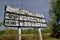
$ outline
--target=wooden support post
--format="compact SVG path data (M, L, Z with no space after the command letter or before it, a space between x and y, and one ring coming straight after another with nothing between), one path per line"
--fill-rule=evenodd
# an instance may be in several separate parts
M39 37L40 36L39 40L43 40L42 37L41 28L38 29L39 33Z
M19 31L19 40L21 40L21 29L20 27L18 33Z

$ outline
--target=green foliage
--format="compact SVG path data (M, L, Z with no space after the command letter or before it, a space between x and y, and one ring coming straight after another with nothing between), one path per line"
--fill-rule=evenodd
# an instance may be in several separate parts
M39 40L39 35L37 34L22 34L23 36L22 35L22 40Z
M46 29L42 30L42 33L51 33L53 31L50 29Z
M12 35L14 34L7 34L9 35L1 34L0 36L0 40L18 40L18 35L16 34Z
M8 30L0 30L0 40L18 40L18 30L16 30L10 29L12 30L6 29Z
M54 37L60 37L59 33L60 34L60 23L59 22L60 22L60 0L53 0L51 1L51 9L49 10L50 11L50 16L52 18L51 22L49 24L51 24L49 25L51 28L52 29L52 34ZM51 26L50 25L51 25Z
M4 23L0 22L0 26L4 25L2 24Z
M8 30L0 30L0 34L18 34L18 31L16 30L12 30L6 29Z
M4 34L5 32L5 30L1 30L0 33L0 34Z
M22 30L22 34L38 34L38 29L34 29L36 28L32 29Z
M33 29L22 30L22 36L23 34L22 39L23 40L39 40L38 28L37 30L37 28L33 28Z

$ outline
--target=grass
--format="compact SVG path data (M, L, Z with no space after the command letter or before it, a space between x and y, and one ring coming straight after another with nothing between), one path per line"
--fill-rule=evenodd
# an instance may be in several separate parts
M50 37L50 33L43 33L43 40L60 40L60 38L56 38Z
M8 30L1 30L0 33L0 40L18 40L18 31L16 30L10 30L6 29Z
M43 30L42 32L43 40L60 40L60 38L55 38L50 36L52 32L51 30L47 29L48 30Z
M8 31L7 30L6 31L5 30L0 32L0 40L18 40L20 38L18 37L18 31L15 30L8 30ZM36 33L37 31L36 30L35 31L29 30L28 31L27 30L26 31L25 30L23 30L24 33L22 33L22 40L39 40L39 34L38 33ZM43 40L60 40L60 38L57 39L57 38L50 37L50 34L51 34L51 30L44 30L42 31L42 37L43 37ZM32 31L32 33L30 33ZM2 34L2 33L4 33ZM27 33L26 33L27 32ZM24 34L25 33L25 34Z
M51 30L47 29L48 30L43 30L42 33L43 40L60 40L60 38L57 39L57 38L50 37L51 33L52 33ZM28 34L22 34L22 40L39 40L39 34L33 34L35 33L31 34L30 33Z
M22 40L39 40L39 38L38 34L22 34Z
M0 34L0 40L18 40L18 35L16 34L10 34L6 35L4 34Z

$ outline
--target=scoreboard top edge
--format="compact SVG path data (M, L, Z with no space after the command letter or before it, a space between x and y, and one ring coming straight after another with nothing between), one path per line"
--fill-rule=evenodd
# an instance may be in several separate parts
M14 8L10 6L7 6L5 5L5 13L15 13L15 14L20 14L20 11L24 12L23 14L21 13L22 15L30 15L30 16L34 16L34 15L37 17L37 16L43 16L41 18L45 18L44 15L36 12L31 12L20 8L20 9L19 8ZM21 9L21 10L20 10ZM31 14L31 15L30 14Z

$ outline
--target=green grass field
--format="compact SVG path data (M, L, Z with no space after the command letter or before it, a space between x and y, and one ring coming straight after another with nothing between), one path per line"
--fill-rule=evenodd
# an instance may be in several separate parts
M16 30L10 30L6 29L8 30L0 30L0 40L18 40L18 31Z
M35 33L37 32L35 31L31 31L34 33L25 33L28 32L28 30L23 30L24 33L22 33L23 37L22 35L22 40L39 40L39 33ZM57 38L50 37L50 36L52 32L52 31L48 29L46 30L42 30L42 36L43 40L60 40L60 38L57 39ZM38 30L36 31L38 32ZM27 32L25 32L25 31L26 31Z
M45 33L41 34L43 35L43 40L60 40L60 38L56 38L50 37L50 33Z
M33 35L35 34L22 34L22 40L39 40L39 38L38 34Z
M19 36L18 35L18 30L2 30L4 31L0 31L0 40L18 40ZM28 30L22 30L22 38L20 39L25 40L39 40L39 34L37 29L32 30L30 29ZM47 28L47 30L43 30L42 33L43 40L60 40L60 38L57 39L57 38L50 37L51 31L52 30L48 30ZM35 31L34 32L34 30L35 30Z

